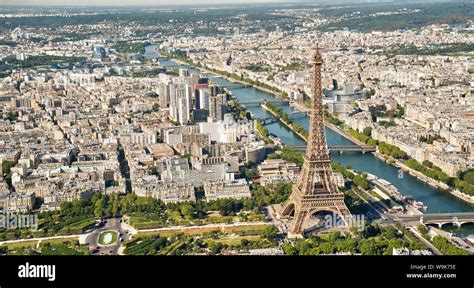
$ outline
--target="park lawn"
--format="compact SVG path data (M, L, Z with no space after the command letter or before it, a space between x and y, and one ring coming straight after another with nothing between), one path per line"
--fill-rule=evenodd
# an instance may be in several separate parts
M224 233L243 233L246 235L259 235L262 230L269 225L263 225L259 224L261 225L252 225L238 226L234 226L224 227L223 229Z
M96 222L95 217L88 215L82 215L80 216L71 217L64 219L60 219L55 223L45 223L44 227L46 225L49 231L51 229L58 232L56 234L60 235L81 234L86 230L94 226Z
M260 232L268 225L247 225L243 226L239 226L219 227L198 227L200 226L192 227L187 227L183 229L166 229L155 231L140 232L135 236L146 237L159 235L162 237L168 237L175 234L182 233L188 235L200 235L205 233L216 232L220 232L226 234L238 234L242 236L245 235L260 235Z
M98 243L102 245L111 245L116 243L118 239L118 233L114 231L103 231L105 232L101 232L99 236ZM111 235L110 242L105 243L106 237L107 235Z
M54 239L42 240L40 244L40 246L43 246L47 244L54 245L62 244L68 242L74 242L78 241L78 237L73 237L69 238L60 238Z
M9 243L8 243L1 245L7 247L8 250L12 250L17 249L23 247L36 248L36 246L38 242L38 240L32 240L28 241L17 242Z
M57 244L59 245L45 246L41 247L41 254L44 255L86 255L89 253L84 253L84 251L78 250L73 246L70 246L66 244Z
M163 219L162 218L158 216L153 214L139 213L134 213L130 215L129 216L129 224L135 228L138 229L148 229L159 228L165 226Z
M145 218L132 216L131 218L130 216L130 225L136 229L150 229L163 227L163 225L162 221L156 221L150 220Z
M239 218L235 216L223 216L219 214L215 215L213 215L209 216L201 221L204 224L226 223L230 223L235 222L233 221Z
M241 244L241 240L245 240L254 241L261 239L261 237L256 235L251 235L253 236L244 236L230 237L226 237L215 239L209 239L205 242L217 242L231 246L236 246Z
M80 234L84 232L86 230L92 227L96 224L96 220L93 218L91 219L85 219L71 224L64 227L63 229L69 229L72 231L77 231L78 234Z
M231 223L235 220L236 216L223 216L214 213L203 219L195 219L191 220L185 219L179 215L171 215L170 219L176 224L169 224L171 223L164 224L163 221L158 221L145 218L147 217L135 216L130 216L130 225L137 229L148 229L159 228L169 226L186 226L201 225L221 223Z
M222 232L222 228L212 227L202 227L196 226L198 227L191 227L184 229L165 229L157 231L140 232L135 236L145 237L150 236L154 236L158 235L162 237L168 237L173 235L176 234L182 233L188 235L199 235L205 233L209 233L214 231L218 232Z

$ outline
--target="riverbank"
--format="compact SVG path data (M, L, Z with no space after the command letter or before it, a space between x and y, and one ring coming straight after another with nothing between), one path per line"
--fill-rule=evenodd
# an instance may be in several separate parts
M360 146L366 146L367 144L359 140L353 136L337 126L327 121L324 121L325 126L333 131L349 140L354 143ZM298 102L294 101L296 102L292 102L292 107L301 112L308 113L311 111L303 102Z
M335 132L349 140L360 146L366 146L366 144L353 137L353 136L345 132L344 130L340 129L335 125L326 121L324 121L325 126ZM262 104L261 107L268 112L273 116L278 118L279 122L280 122L292 131L293 133L306 142L308 141L306 136L299 132L294 129L293 125L288 123L282 119L278 117L278 115L272 110L267 106L264 104Z
M246 87L252 87L259 90L273 95L275 98L280 99L287 100L287 98L282 96L281 92L277 92L267 88L241 80L230 77L222 73L217 72L204 67L200 67L194 63L192 61L191 63L183 61L173 57L170 57L170 61L171 60L181 65L188 65L192 66L201 71L207 73L220 77L228 81L237 83L245 86ZM252 79L249 80L253 81Z
M263 103L262 102L261 107L275 117L284 125L289 129L296 135L301 139L305 141L306 142L308 142L308 139L302 134L296 131L295 130L292 124L287 123L287 122L280 118L278 116L276 113Z
M394 159L394 161L392 165L403 170L404 171L415 177L421 181L431 186L439 189L445 192L447 192L456 197L460 199L469 203L474 204L474 197L469 196L449 186L445 183L436 180L431 178L416 170L409 167L404 163L398 159ZM383 157L381 153L375 152L372 153L379 153L379 156Z
M333 124L326 121L325 120L325 125L332 130L342 136L346 138L352 142L360 146L367 146L367 144L359 140L348 133L344 130Z
M451 187L445 183L441 182L429 177L418 171L414 169L409 167L402 161L398 159L389 158L383 154L376 152L371 152L379 159L384 161L388 164L398 168L408 173L412 176L432 187L448 193L455 197L464 201L471 204L474 204L474 198L459 191ZM390 163L386 160L391 159Z

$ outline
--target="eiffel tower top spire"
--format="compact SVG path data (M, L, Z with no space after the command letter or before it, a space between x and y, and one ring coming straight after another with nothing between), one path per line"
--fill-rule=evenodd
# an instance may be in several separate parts
M312 60L313 64L322 65L323 63L322 55L321 54L319 50L319 46L317 43L316 48L316 49L314 53L312 58L313 58Z
M313 63L312 72L313 76L312 83L311 116L308 146L305 157L309 161L330 161L326 140L324 121L324 110L322 100L321 70L323 61L318 45L312 57L312 65Z

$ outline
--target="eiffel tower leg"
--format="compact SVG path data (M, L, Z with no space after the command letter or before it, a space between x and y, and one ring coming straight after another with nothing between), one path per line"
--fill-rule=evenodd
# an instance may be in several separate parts
M295 216L294 221L293 219L292 230L291 228L288 236L292 238L299 238L303 237L303 223L306 217L307 213L306 211L299 211Z
M295 201L294 200L292 196L290 195L289 199L286 200L282 206L280 211L278 211L278 213L280 217L289 216L292 211L296 209ZM296 215L296 210L295 213Z
M338 207L340 214L343 218L348 228L350 228L353 223L353 217L349 210L345 205L342 205Z

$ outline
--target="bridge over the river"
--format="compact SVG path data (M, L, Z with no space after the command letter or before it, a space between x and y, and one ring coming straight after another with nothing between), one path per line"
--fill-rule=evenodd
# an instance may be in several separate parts
M269 117L262 118L258 118L259 121L263 126L278 122L279 121L278 117L273 116L269 116ZM306 112L298 111L294 111L288 114L292 119L299 118L293 116L298 116L305 117L309 114ZM283 103L287 103L287 101L285 100L278 100L269 102L279 104ZM239 104L250 104L250 105L254 104L258 104L260 102L256 102L250 101L248 102L239 102Z
M361 152L363 153L376 151L376 146L364 145L357 146L353 145L351 146L328 146L329 152L337 152L342 153L345 151L350 151ZM289 146L296 150L301 151L306 151L307 146Z
M391 218L396 221L399 221L405 224L415 226L420 224L431 225L437 225L440 229L443 225L450 224L459 227L466 223L474 224L474 212L462 212L460 213L437 213L414 215L395 215Z
M243 85L245 84L237 84L233 85L217 85L220 87L225 88L229 90L241 89L246 88L252 87L253 86L249 84Z
M265 102L260 100L257 100L253 101L239 101L238 103L243 106L250 106L248 105L260 106L260 105ZM276 99L278 100L268 100L264 101L267 103L280 104L286 104L290 103L290 100Z

